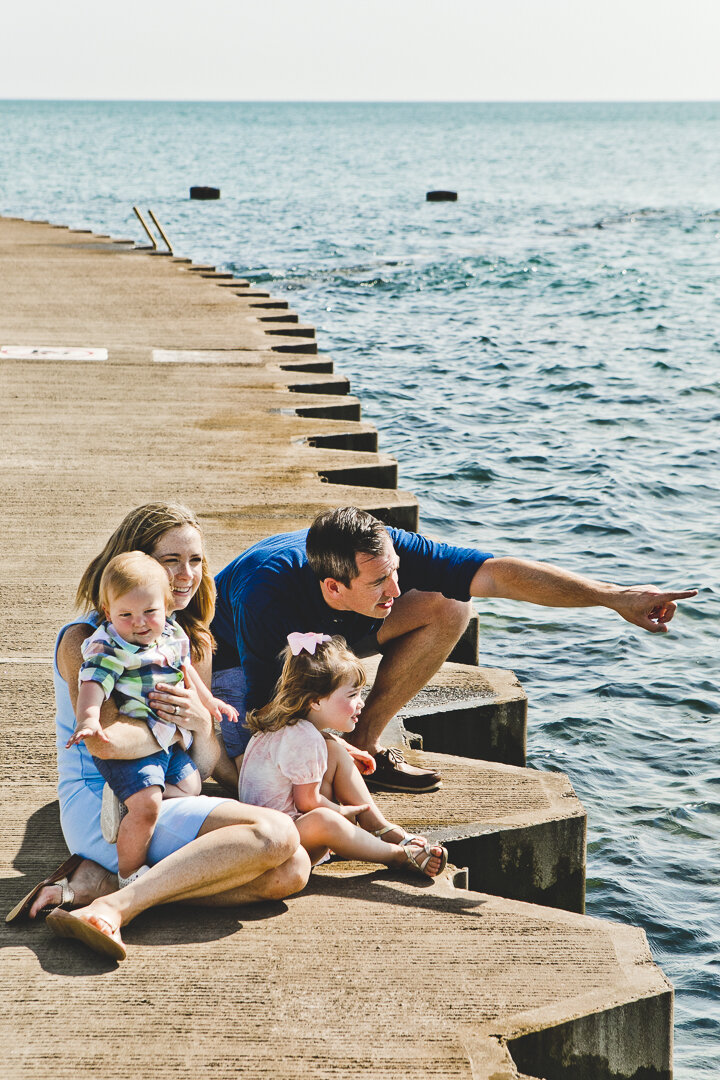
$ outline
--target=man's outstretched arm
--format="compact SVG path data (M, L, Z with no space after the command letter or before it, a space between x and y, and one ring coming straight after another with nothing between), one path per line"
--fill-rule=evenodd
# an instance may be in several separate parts
M473 578L470 591L473 597L497 597L523 601L545 606L560 607L581 607L602 606L615 611L628 622L654 633L667 632L667 624L673 617L677 608L676 601L697 595L697 590L663 591L652 585L624 587L583 577L549 564L509 557L487 559L479 568Z

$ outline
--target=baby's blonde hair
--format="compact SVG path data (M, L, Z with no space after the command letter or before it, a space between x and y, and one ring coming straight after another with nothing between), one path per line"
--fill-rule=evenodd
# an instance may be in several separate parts
M99 601L102 611L107 614L110 602L135 588L150 585L158 586L162 591L166 613L173 608L173 598L169 577L162 565L149 555L138 550L121 553L111 559L103 570L99 585Z
M263 708L249 712L246 717L246 723L252 732L263 732L276 731L307 717L312 702L328 696L346 682L352 682L355 687L361 688L366 683L366 673L362 664L348 647L344 638L338 635L332 637L330 641L317 644L314 656L304 650L294 657L289 646L283 651L284 661L283 669L275 688L272 700Z

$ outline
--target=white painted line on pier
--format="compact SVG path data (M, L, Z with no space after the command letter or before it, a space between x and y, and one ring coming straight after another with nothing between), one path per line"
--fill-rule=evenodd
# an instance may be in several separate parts
M20 360L87 360L92 361L108 359L108 351L104 348L43 346L16 346L6 345L0 347L0 358Z
M234 357L228 355L228 350L173 350L153 349L153 362L162 363L231 363Z

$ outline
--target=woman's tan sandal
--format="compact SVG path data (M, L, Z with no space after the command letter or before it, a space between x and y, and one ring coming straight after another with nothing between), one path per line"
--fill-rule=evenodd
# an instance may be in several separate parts
M107 932L96 925L78 916L65 911L61 908L57 908L48 915L46 923L56 935L81 941L93 950L117 961L125 960L127 954L118 929L114 928L107 920L95 916L97 922L108 928Z
M418 845L425 854L425 858L420 861L420 854L414 856L408 845L403 845L404 851L408 860L417 871L425 876L432 877L436 877L440 875L446 867L448 860L448 852L444 846L437 844L431 844L427 843L423 845ZM435 874L430 874L426 868L431 859L437 857L433 852L433 848L440 848L441 852L439 868Z
M44 887L52 885L60 886L61 892L61 900L60 905L53 903L42 908L37 914L46 914L55 908L69 906L74 903L74 894L68 878L83 860L82 856L75 854L64 862L50 875L40 882L17 903L5 917L6 923L11 923L22 916L26 916L35 898Z

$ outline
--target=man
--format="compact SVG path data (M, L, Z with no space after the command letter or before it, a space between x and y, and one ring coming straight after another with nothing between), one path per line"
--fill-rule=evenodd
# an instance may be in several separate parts
M348 507L322 513L307 531L279 535L260 542L229 564L216 578L218 592L216 614L212 629L219 645L214 663L213 692L243 713L268 701L281 668L278 657L293 631L341 634L360 656L379 650L382 654L375 681L351 741L361 758L374 757L374 783L389 790L419 792L435 790L441 778L436 772L412 767L398 751L384 749L379 741L390 719L422 688L443 663L467 625L471 612L470 597L500 597L557 607L608 607L630 622L651 632L665 632L676 610L676 600L695 596L697 591L663 592L651 585L624 587L585 578L554 566L436 543L416 534L387 527L364 510ZM222 724L228 754L238 767L249 735L243 725Z

